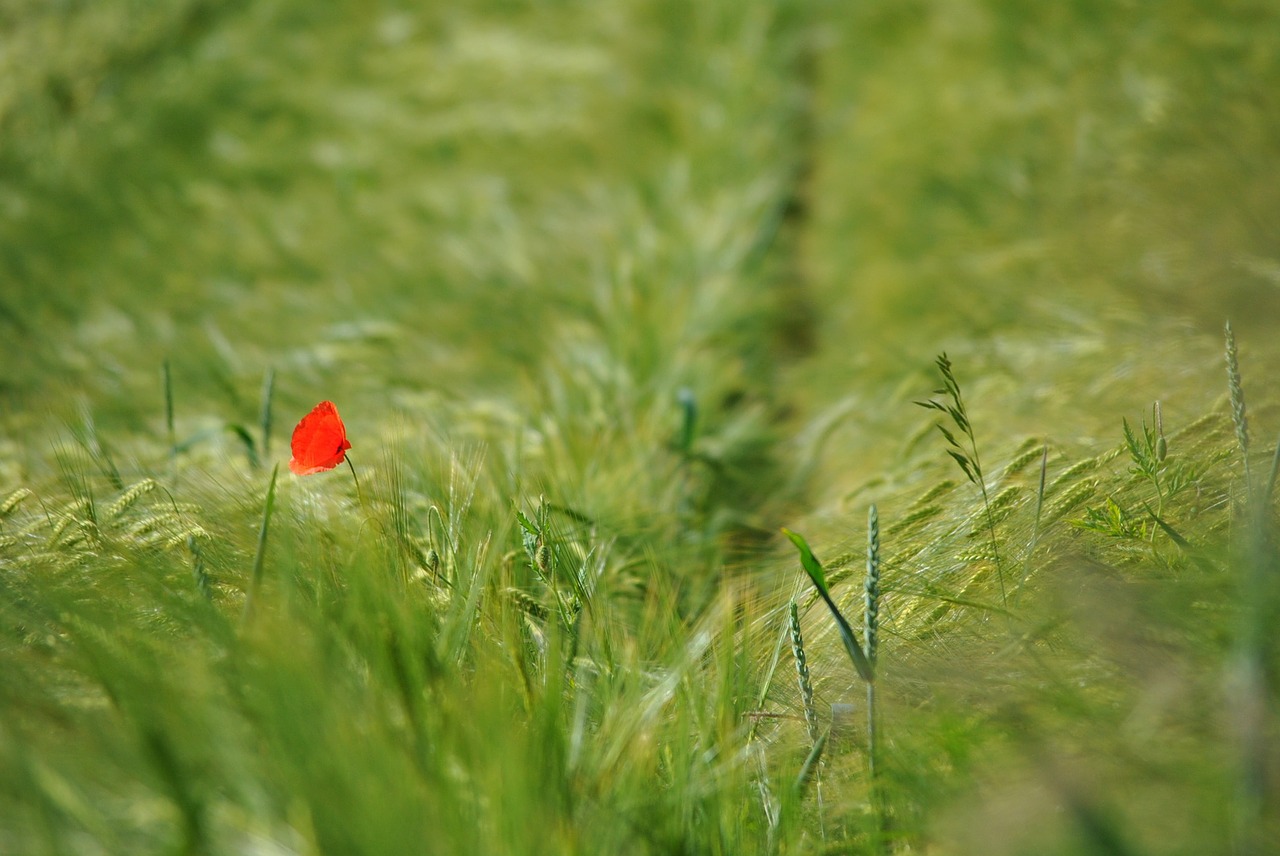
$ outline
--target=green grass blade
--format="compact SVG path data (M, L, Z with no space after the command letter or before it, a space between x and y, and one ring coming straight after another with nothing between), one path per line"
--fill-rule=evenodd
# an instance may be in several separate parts
M165 419L167 431L167 438L171 456L176 456L178 451L176 441L174 417L174 405L171 369L170 362L166 359L163 363L163 380L165 407Z
M680 452L687 453L691 450L695 436L697 421L697 402L692 390L686 387L679 390L677 397L681 410L681 426L677 446Z
M859 675L869 683L874 682L874 674L870 664L849 623L842 614L830 595L823 568L803 537L783 527L783 532L796 546L800 553L802 565L835 619L844 646Z
M270 434L272 426L272 407L274 394L275 372L272 368L267 370L264 381L261 397L259 419L261 431L261 456L264 461L270 458Z
M816 772L830 734L830 728L821 734L814 743L812 748L796 778L794 785L795 791L798 796L803 795Z
M797 533L790 531L784 527L782 531L793 543L799 551L802 565L817 589L824 597L828 597L829 593L824 570L820 563L803 537Z
M251 576L250 587L247 593L243 617L243 621L247 623L251 618L254 601L260 586L263 574L265 554L270 522L274 509L276 489L279 465L274 466L266 497Z
M1278 475L1280 475L1280 442L1278 442L1275 451L1273 455L1271 468L1262 494L1260 511L1270 507L1273 494Z
M235 423L226 425L226 429L239 439L245 450L247 459L251 468L259 469L261 465L261 459L258 454L253 436L245 426Z

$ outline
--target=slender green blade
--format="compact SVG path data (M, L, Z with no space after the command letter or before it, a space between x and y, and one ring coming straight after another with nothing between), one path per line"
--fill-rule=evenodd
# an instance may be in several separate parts
M275 372L273 368L269 368L265 374L260 404L259 420L261 431L261 456L264 460L270 458L270 436L272 425L272 407L274 392Z
M783 527L783 532L796 546L800 553L802 565L834 617L844 646L855 668L861 677L870 684L874 681L874 673L869 662L850 625L840 611L830 595L823 568L803 537Z
M242 620L245 624L252 618L253 604L262 580L266 548L270 521L274 510L277 480L279 468L278 463L273 469L265 501L251 577L250 587L246 595L244 610Z
M261 465L261 461L257 451L256 444L253 436L244 425L236 423L226 425L226 429L236 436L241 442L245 449L249 464L254 469L258 469Z
M797 533L783 527L782 531L793 543L800 552L801 562L803 567L820 593L827 597L829 591L822 566L803 537Z
M176 456L178 450L175 437L174 406L170 362L166 359L163 363L163 380L165 404L165 416L169 446L171 455Z
M803 795L816 772L830 734L829 727L816 740L794 783L794 788L797 795Z

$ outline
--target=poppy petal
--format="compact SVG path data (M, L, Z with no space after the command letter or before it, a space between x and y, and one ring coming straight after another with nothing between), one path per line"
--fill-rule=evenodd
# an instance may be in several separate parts
M346 437L345 428L334 404L330 401L322 401L298 423L294 430L291 440L292 457L289 463L291 471L298 475L308 475L334 468L345 460L345 451L352 447Z

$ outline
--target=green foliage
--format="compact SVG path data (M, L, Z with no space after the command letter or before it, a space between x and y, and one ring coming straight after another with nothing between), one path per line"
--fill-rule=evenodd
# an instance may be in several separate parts
M1182 456L1168 457L1168 446L1164 434L1158 401L1154 408L1154 424L1149 427L1144 419L1138 431L1132 429L1126 419L1122 421L1125 443L1133 464L1131 472L1148 480L1156 494L1157 510L1189 488L1195 488L1207 469L1216 461L1189 460Z
M1138 501L1146 512L1137 513L1121 505L1114 496L1108 497L1104 506L1088 508L1078 526L1120 539L1151 540L1159 528L1178 541L1181 537L1161 518L1166 505L1173 502L1189 489L1198 489L1207 471L1224 457L1221 451L1206 457L1188 459L1181 455L1169 455L1159 402L1153 406L1151 425L1144 418L1136 429L1125 419L1121 421L1124 445L1131 462L1129 473L1136 478L1146 481L1154 494L1154 503L1145 497Z
M1086 509L1085 517L1077 524L1083 528L1090 529L1117 538L1125 538L1137 540L1146 540L1151 533L1151 527L1145 520L1135 519L1112 498L1108 497L1103 507L1091 507Z

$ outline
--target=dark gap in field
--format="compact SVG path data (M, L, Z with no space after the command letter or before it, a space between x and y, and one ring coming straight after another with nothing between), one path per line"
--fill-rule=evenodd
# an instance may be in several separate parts
M810 265L806 255L812 218L817 134L816 95L819 85L820 57L813 23L801 11L793 9L780 13L775 25L782 50L790 55L783 66L788 90L782 121L785 125L786 156L790 161L786 181L768 217L761 225L755 242L742 267L760 278L760 287L768 290L767 338L748 360L761 365L760 384L754 392L734 390L718 404L727 413L759 401L761 396L769 410L770 431L713 474L712 497L725 507L741 509L747 516L729 529L725 540L726 558L730 567L748 567L776 538L781 511L799 501L785 489L791 468L778 444L787 438L779 430L791 422L795 412L778 381L781 367L813 356L818 343L818 309L811 291Z
M777 207L777 217L762 234L758 247L759 261L769 268L767 276L776 289L777 307L774 348L784 358L800 358L812 354L816 344L817 309L810 291L810 276L807 258L806 233L812 222L815 164L818 154L816 93L819 87L820 61L814 34L801 22L796 22L789 64L790 85L788 125L791 163L787 185Z
M242 0L198 0L190 3L170 21L157 26L150 20L136 30L143 36L117 45L115 51L85 53L92 58L82 62L80 68L68 70L51 69L41 85L22 102L23 106L0 115L0 136L10 135L17 124L33 122L30 113L52 108L52 114L60 120L69 120L81 113L96 99L115 90L122 78L139 76L167 57L187 52L223 18L236 12L246 4ZM70 15L61 22L70 29Z

